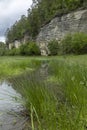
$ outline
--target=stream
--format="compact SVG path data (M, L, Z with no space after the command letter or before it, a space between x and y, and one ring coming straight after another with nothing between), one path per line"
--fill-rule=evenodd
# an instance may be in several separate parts
M0 84L0 130L23 130L23 128L24 124L23 126L25 119L25 117L22 117L21 114L17 114L23 109L21 104L19 103L17 99L21 99L21 95L16 92L8 83L4 81L4 82Z
M22 100L22 98L20 94L12 87L14 85L11 85L11 81L9 84L7 81L5 81L1 83L0 86L0 130L31 130L31 128L29 127L27 127L26 123L27 121L25 116L24 115L23 117L21 112L24 110L21 102ZM43 63L37 72L36 71L36 76L37 78L40 77L39 81L40 80L42 79L42 80L47 78L48 72L48 65L49 64L45 63L44 64Z

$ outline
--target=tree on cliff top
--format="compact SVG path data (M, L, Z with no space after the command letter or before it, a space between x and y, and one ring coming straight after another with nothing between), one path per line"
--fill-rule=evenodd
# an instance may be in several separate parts
M57 14L60 13L60 14L66 12L68 12L82 6L85 1L87 4L86 0L33 0L33 3L31 7L28 11L28 17L24 16L23 15L19 21L18 21L9 29L8 30L6 34L7 38L7 41L8 43L18 39L22 39L26 33L27 31L27 34L33 38L33 39L36 38L37 35L41 27L42 26L48 22L50 20Z

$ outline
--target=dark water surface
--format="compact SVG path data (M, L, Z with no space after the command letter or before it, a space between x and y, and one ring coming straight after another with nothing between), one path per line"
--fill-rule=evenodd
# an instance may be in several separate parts
M21 103L17 100L21 100L21 95L16 92L8 83L4 81L4 82L0 84L0 130L23 130L23 125L25 120L24 117L21 116L21 114L19 114L22 109L23 109Z

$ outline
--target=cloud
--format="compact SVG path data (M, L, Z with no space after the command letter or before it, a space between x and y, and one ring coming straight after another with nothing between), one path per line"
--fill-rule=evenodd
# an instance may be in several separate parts
M32 0L0 0L0 36L3 37L7 28L9 27L17 20L22 16L20 15L27 15L27 11L28 9L31 5L32 4Z
M0 42L5 42L5 36L0 36Z

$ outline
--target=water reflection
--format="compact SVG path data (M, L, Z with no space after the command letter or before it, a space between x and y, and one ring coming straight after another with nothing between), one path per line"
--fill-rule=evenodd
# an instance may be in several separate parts
M0 130L14 130L12 129L18 130L22 130L22 128L21 124L24 120L24 117L21 117L20 115L16 114L21 111L22 107L23 106L19 103L19 99L21 99L21 95L16 92L11 86L12 85L9 85L5 80L4 82L0 84Z

